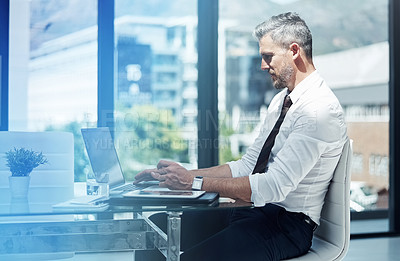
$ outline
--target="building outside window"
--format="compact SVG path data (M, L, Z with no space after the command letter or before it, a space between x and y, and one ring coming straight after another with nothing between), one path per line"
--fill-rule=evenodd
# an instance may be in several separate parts
M40 0L19 0L10 2L9 79L9 131L36 131L59 130L73 132L75 137L75 180L80 181L85 180L85 173L91 170L84 152L83 142L80 136L80 127L96 126L97 116L97 0L87 0L83 6L81 1L73 0L48 1Z
M121 160L121 164L127 179L133 179L134 175L145 168L154 167L160 159L167 159L177 161L189 168L197 167L197 61L197 1L154 1L150 2L138 1L115 0L115 16L116 68L114 92L115 92L115 111L116 119L115 134L117 149ZM136 77L130 77L129 68L134 68Z

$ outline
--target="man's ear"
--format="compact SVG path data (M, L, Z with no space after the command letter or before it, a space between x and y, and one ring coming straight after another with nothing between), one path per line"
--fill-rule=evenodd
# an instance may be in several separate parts
M290 45L289 49L291 53L292 57L293 60L297 59L300 55L300 46L296 43L295 42Z

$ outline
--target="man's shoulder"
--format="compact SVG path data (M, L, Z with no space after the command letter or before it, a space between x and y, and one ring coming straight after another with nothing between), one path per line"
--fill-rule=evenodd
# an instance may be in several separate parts
M311 115L315 115L316 118L334 117L335 118L343 118L343 109L340 103L334 94L328 91L320 91L319 93L315 93L311 96L305 97L301 103L298 108L298 113L302 114Z

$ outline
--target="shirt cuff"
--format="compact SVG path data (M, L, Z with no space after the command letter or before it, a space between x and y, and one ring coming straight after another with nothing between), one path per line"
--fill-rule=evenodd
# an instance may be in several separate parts
M239 169L238 162L236 161L230 161L232 162L227 162L228 166L230 167L231 173L233 178L239 177Z
M249 180L251 188L251 200L253 203L255 207L263 207L266 203L265 199L263 198L261 194L258 190L258 181L259 175L265 175L263 174L254 174L249 176Z

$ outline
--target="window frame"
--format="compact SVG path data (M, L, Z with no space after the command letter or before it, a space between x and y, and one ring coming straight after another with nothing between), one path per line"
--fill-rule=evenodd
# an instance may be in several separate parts
M218 144L219 140L218 103L218 35L219 1L211 0L198 0L198 45L198 110L198 168L204 168L218 165L219 159L219 154Z
M389 186L392 188L389 192L389 233L400 235L400 176L396 173L400 168L400 163L398 159L400 158L400 141L399 137L400 125L400 104L395 102L399 100L400 96L400 51L395 47L400 45L400 18L398 15L400 11L400 2L396 0L389 0L389 50L390 64L389 68L390 72L389 77L389 107L390 111L389 130L389 156L390 160L389 165Z
M9 44L9 0L5 1L1 1L0 4L0 57L0 131L8 131L8 107L9 109L8 100L8 70Z
M115 0L98 0L98 91L97 124L98 127L109 127L113 135L114 133L114 59L114 32Z

